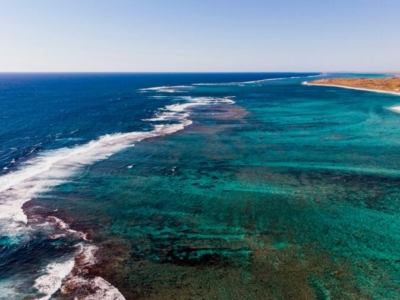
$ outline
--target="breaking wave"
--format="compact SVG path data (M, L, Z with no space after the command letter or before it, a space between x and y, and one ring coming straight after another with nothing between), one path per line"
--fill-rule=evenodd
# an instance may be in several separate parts
M55 239L67 236L72 237L78 242L76 251L72 254L47 264L44 269L38 271L39 276L34 280L34 286L41 300L50 299L53 294L60 290L63 294L73 289L73 287L85 288L95 292L87 295L86 299L124 299L121 293L109 283L100 277L88 278L81 276L79 270L84 266L96 264L95 253L98 249L88 241L84 233L71 230L68 225L61 220L52 216L42 219L36 216L29 219L22 209L23 204L40 194L67 181L81 169L96 162L103 160L120 151L133 146L135 142L171 134L181 130L192 123L190 119L190 108L197 106L234 103L230 98L193 97L179 97L180 103L169 105L160 109L153 118L146 120L151 122L168 121L174 121L170 124L153 124L153 131L106 134L88 143L70 148L63 148L44 152L20 165L18 170L6 174L0 177L0 236L6 236L15 244L33 239L32 234L41 228L48 227L49 239ZM148 90L158 92L167 92L168 87L147 89ZM171 87L175 90L178 87Z

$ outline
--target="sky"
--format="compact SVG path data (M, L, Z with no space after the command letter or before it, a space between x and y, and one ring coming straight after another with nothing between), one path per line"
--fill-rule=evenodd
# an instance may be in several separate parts
M0 72L279 72L292 71L305 72L309 71L332 72L344 71L363 72L400 72L400 0L394 0L237 0L27 0L0 0Z

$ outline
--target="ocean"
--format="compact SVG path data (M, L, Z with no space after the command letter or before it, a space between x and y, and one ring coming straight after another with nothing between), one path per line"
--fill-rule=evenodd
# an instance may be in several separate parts
M336 77L382 77L386 74L259 73L14 74L2 73L0 79L0 299L332 299L395 299L400 297L400 179L399 140L400 116L389 108L400 103L398 95L301 84L314 79Z

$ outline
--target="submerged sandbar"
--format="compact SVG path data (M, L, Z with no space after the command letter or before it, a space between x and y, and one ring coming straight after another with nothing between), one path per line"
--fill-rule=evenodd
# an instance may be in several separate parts
M391 78L339 78L323 79L317 80L310 82L306 82L306 84L311 85L333 86L345 88L349 88L369 91L378 92L390 93L400 95L400 77L393 77Z

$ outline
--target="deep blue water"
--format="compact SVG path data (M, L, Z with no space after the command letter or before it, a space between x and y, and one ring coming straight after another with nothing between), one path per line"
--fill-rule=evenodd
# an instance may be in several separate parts
M157 109L166 105L172 99L150 99L138 91L141 88L165 86L187 85L204 82L211 83L234 82L257 80L269 78L298 76L303 74L293 73L259 73L195 74L186 74L0 74L0 86L1 90L0 99L0 138L1 142L0 157L0 168L11 167L10 161L27 158L33 152L84 143L105 134L143 130L151 130L151 125L147 122L143 122L142 118L151 117Z
M399 214L400 210L398 181L400 174L398 131L400 116L386 108L400 103L398 96L328 87L305 86L300 83L318 77L386 76L377 74L261 73L183 74L0 74L0 273L0 294L3 299L20 299L26 296L71 299L93 293L93 286L101 286L102 290L127 299L393 299L400 295L398 281ZM109 299L98 291L97 299ZM75 276L66 277L72 269Z

